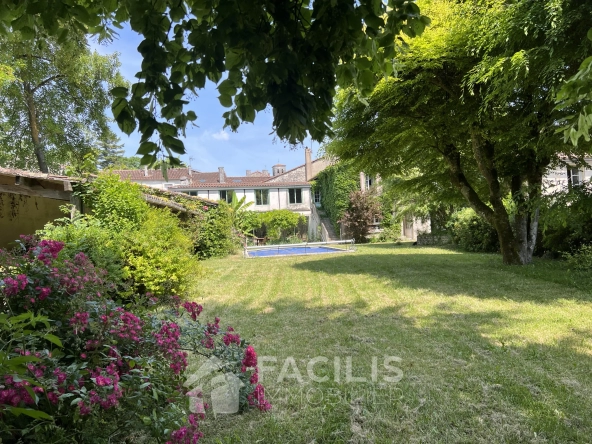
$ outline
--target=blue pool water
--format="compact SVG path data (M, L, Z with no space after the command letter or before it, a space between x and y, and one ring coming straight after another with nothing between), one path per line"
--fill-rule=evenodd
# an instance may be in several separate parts
M282 246L281 247L272 249L254 250L248 251L248 257L258 257L281 256L312 254L337 253L346 252L348 250L334 248L323 246L298 246L294 247Z

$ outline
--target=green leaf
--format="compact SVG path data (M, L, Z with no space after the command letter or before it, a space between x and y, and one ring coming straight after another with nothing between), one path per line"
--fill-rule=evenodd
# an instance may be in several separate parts
M123 98L127 97L128 93L128 88L123 86L119 86L114 88L110 90L111 95L112 95L117 98Z
M56 336L52 334L46 334L42 337L45 339L58 346L59 347L63 347L61 340Z
M233 104L232 97L228 95L222 94L221 94L218 98L221 105L228 108L228 107L232 107Z
M156 143L148 141L140 144L140 146L136 153L137 154L144 155L151 154L157 151L158 151L158 147Z
M42 411L25 408L13 407L9 407L5 409L10 412L16 416L23 414L32 418L37 419L42 419L53 420L53 417Z

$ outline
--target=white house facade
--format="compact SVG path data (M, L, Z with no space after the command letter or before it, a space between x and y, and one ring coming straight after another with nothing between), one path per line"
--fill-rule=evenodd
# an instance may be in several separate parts
M227 176L223 167L219 167L217 172L201 172L187 168L176 168L168 170L168 181L164 179L160 170L119 170L113 172L122 178L154 187L167 189L215 201L222 200L231 203L233 193L240 199L245 196L245 202L252 202L249 210L261 212L282 209L286 209L310 217L311 207L314 203L315 198L311 193L311 180L330 163L324 159L311 160L311 151L307 148L305 152L305 164L286 171L286 165L280 164L272 166L272 175L266 170L252 172L247 170L245 176Z

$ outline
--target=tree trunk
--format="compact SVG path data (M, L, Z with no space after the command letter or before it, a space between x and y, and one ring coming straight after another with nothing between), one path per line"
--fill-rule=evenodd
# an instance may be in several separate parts
M493 209L484 203L468 181L462 170L460 158L460 154L454 145L446 145L442 152L448 163L452 183L461 193L475 212L490 223L496 230L500 244L500 248L504 264L515 265L519 265L523 263L518 253L516 241L509 221L509 217L502 201L499 188L499 183L497 179L497 173L487 170L489 177L492 182L490 185L490 197Z
M30 83L26 82L24 85L24 92L26 104L27 104L28 112L29 127L35 154L36 155L40 171L44 173L49 173L45 155L45 151L40 139L39 130L38 119L34 96Z

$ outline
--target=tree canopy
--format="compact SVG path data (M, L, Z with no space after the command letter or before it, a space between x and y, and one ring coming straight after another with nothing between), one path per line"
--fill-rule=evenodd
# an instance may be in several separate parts
M398 78L383 80L369 99L369 107L364 106L344 92L337 108L336 137L327 150L345 159L353 159L363 170L380 173L384 177L391 175L415 176L415 186L420 179L427 189L439 183L441 187L452 186L480 216L486 219L496 228L505 262L514 265L531 261L538 228L538 203L542 190L542 178L548 165L560 162L563 156L581 157L591 146L583 144L578 148L565 144L558 131L558 124L570 111L555 109L555 96L563 80L576 70L583 54L590 50L590 46L581 45L581 38L592 23L592 5L574 1L517 1L510 4L502 0L458 2L435 0L420 3L422 10L433 19L433 25L420 37L409 42L409 51L400 57ZM507 209L504 200L509 193L512 197L511 210Z
M102 56L89 50L84 35L78 34L78 38L58 43L55 38L24 40L17 34L7 37L0 37L0 62L11 69L15 75L0 84L0 127L4 136L0 140L2 164L23 169L39 169L43 172L60 171L69 164L79 170L100 141L112 140L115 136L109 127L109 120L106 114L106 108L110 102L109 89L126 84L118 72L119 62L116 55Z
M223 114L225 125L235 130L242 121L252 122L257 112L269 105L273 108L273 124L278 136L293 143L304 139L308 133L318 141L329 133L333 95L337 86L355 85L362 95L370 92L376 81L375 72L390 74L393 70L392 61L401 33L411 37L420 34L429 20L421 14L413 0L315 0L310 2L299 0L276 1L272 0L99 0L91 2L80 0L0 0L0 33L17 32L29 39L48 35L65 42L74 30L105 39L116 38L116 29L126 23L144 38L138 49L144 60L131 88L113 88L113 114L122 131L129 134L137 128L142 136L138 154L143 155L143 164L153 163L161 148L169 155L185 153L181 137L188 122L196 121L197 115L187 107L189 95L204 87L207 79L217 83L220 103L230 109Z

